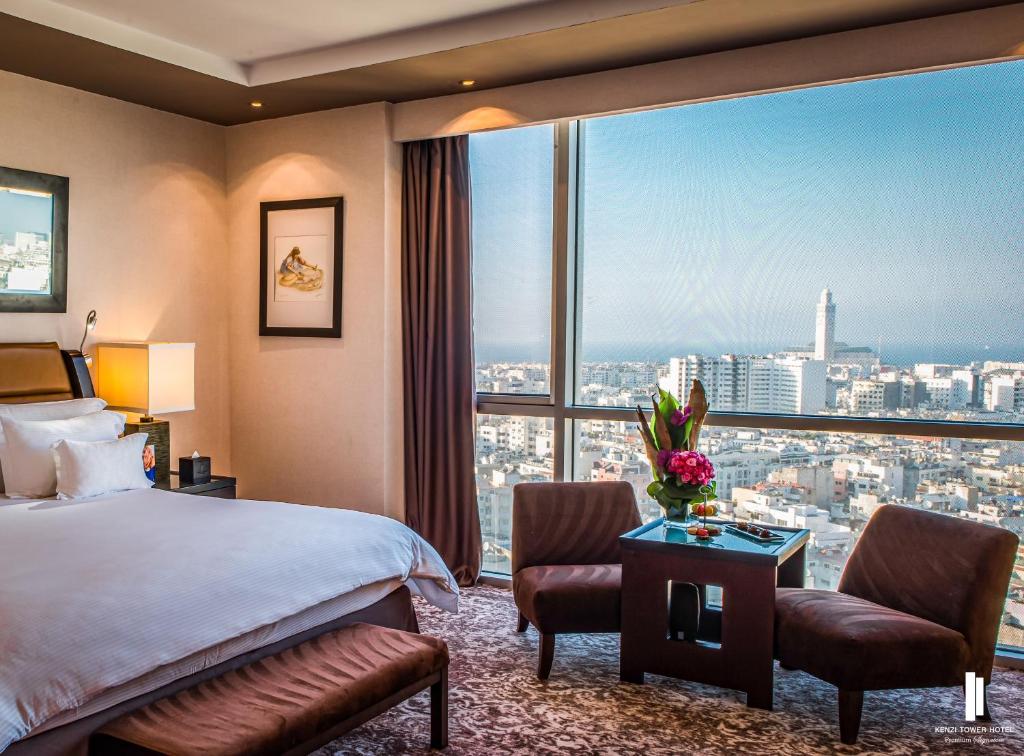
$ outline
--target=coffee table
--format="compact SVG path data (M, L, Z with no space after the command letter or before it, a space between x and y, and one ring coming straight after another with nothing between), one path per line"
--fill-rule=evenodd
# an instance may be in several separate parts
M745 691L748 706L771 710L773 705L774 662L773 657L775 588L804 586L805 550L810 530L775 527L770 529L785 540L763 544L726 531L709 541L701 541L681 529L664 527L661 518L619 537L622 554L622 604L620 678L625 682L643 683L645 672ZM679 604L696 593L689 583L699 587L700 617L695 639L682 641L678 628ZM708 585L722 588L721 607L707 603ZM670 622L670 603L677 603Z

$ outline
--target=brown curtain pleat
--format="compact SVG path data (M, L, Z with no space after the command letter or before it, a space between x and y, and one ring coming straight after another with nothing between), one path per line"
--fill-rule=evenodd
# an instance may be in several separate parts
M461 585L472 585L479 575L482 550L475 481L475 385L472 322L472 264L468 136L412 142L404 147L402 267L406 522L437 549Z

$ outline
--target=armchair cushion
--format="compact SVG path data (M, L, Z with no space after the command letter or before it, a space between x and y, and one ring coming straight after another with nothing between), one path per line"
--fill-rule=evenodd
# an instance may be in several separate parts
M779 588L776 593L775 655L786 666L801 669L842 689L856 691L898 688L962 685L971 655L967 641L961 633L938 624L847 594L822 590Z
M520 570L513 576L513 589L516 604L522 614L542 633L603 632L618 632L620 628L621 598L621 564L604 564L600 565L561 565L528 567Z

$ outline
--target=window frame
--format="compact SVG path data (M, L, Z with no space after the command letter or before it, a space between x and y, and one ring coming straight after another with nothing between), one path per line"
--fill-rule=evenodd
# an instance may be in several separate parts
M576 465L574 420L634 421L635 410L623 407L596 407L577 404L575 400L582 366L578 346L580 340L583 251L577 237L584 199L581 192L587 118L555 120L553 204L551 322L549 394L537 395L483 393L477 394L477 414L543 417L553 419L553 481L576 480ZM721 412L711 410L706 421L709 426L866 434L1010 441L1024 441L1024 424L826 415L810 415L743 412ZM1004 665L1024 669L1024 648L997 646L997 659ZM497 573L484 573L485 579L500 584L508 584L507 576Z

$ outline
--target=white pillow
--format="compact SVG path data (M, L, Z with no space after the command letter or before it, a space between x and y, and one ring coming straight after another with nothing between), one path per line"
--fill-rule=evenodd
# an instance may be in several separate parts
M143 452L148 434L136 433L114 441L90 441L61 440L51 450L56 465L57 495L61 500L96 496L113 492L149 488L154 484L146 475L143 466Z
M9 417L26 420L54 420L67 419L97 412L102 410L107 406L107 402L100 398L83 398L79 399L19 404L0 404L0 417Z
M25 420L56 420L73 418L103 410L108 405L105 400L98 398L84 398L80 399L8 405L0 403L0 417L9 417ZM0 468L0 495L5 491L2 468ZM0 426L0 448L4 443L4 434Z
M61 440L96 441L114 441L124 431L125 416L112 411L102 411L71 419L32 421L0 416L0 425L7 440L0 448L0 463L5 471L6 494L13 498L44 498L56 494L56 468L51 448Z

